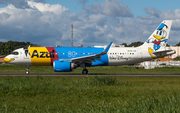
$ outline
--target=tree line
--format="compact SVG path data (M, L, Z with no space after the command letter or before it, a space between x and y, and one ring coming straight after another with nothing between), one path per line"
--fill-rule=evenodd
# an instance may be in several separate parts
M0 56L3 55L7 55L13 52L13 50L21 48L27 48L29 46L33 47L37 47L38 45L37 44L33 44L29 42L21 42L13 41L10 41L6 42L0 42Z
M125 43L120 44L123 45L126 47L136 47L140 46L145 42L141 42L139 41L137 42L133 42L130 44L129 45ZM179 43L174 46L180 46L180 41ZM168 43L167 46L168 47L169 47Z
M124 45L126 47L137 47L142 45L144 43L139 41L138 42L134 42L128 45L129 44L123 43L120 45Z
M16 49L30 46L33 47L38 47L39 45L38 44L34 44L29 42L21 42L13 41L9 41L7 42L0 42L0 55L7 55L11 53L12 53L12 51ZM141 42L139 41L137 42L133 42L130 44L129 45L125 43L120 44L123 45L126 47L136 47L140 46L145 42ZM179 43L174 46L180 46L180 41ZM168 43L167 46L169 46Z

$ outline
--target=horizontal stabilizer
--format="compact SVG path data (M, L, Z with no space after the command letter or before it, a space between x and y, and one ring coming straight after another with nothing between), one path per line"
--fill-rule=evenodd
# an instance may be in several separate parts
M168 50L156 51L155 51L151 53L157 56L161 55L166 56L171 55L176 53L176 51L170 49Z

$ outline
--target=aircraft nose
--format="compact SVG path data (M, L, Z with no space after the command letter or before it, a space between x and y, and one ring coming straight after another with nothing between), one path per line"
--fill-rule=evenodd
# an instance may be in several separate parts
M8 56L4 58L4 60L7 64L8 63L15 60L14 58L9 58Z

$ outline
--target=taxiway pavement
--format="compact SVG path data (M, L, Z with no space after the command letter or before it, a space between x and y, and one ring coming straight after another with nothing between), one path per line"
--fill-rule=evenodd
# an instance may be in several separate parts
M87 76L91 77L92 76L119 76L120 78L120 76L124 77L122 76L127 77L127 76L130 77L140 77L140 76L144 77L148 76L146 77L153 76L163 76L161 77L166 76L170 77L173 76L180 77L180 73L140 73L138 74L139 73L132 74L134 73L122 74L123 73L117 74L106 74L102 73L101 75L101 73L97 73L91 74L91 73L87 75L83 75L79 73L64 73L66 74L62 73L64 74L60 73L53 73L51 74L47 73L49 74L45 73L32 73L28 75L20 73L0 73L0 76L41 76L54 77L58 76L61 77L80 77Z

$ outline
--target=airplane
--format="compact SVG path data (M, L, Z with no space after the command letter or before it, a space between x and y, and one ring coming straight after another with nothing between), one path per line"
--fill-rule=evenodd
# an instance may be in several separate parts
M70 72L74 69L78 67L83 67L82 74L88 74L88 69L87 71L86 67L101 66L111 66L128 65L137 63L145 61L149 61L158 58L162 58L166 56L174 54L176 51L170 49L166 49L166 47L171 27L172 21L173 20L164 20L150 36L144 43L144 44L138 47L112 47L112 41L108 46L104 47L34 47L22 48L15 50L9 55L4 58L4 62L17 65L22 65L27 66L26 73L27 74L29 74L29 67L32 66L53 66L55 72Z

